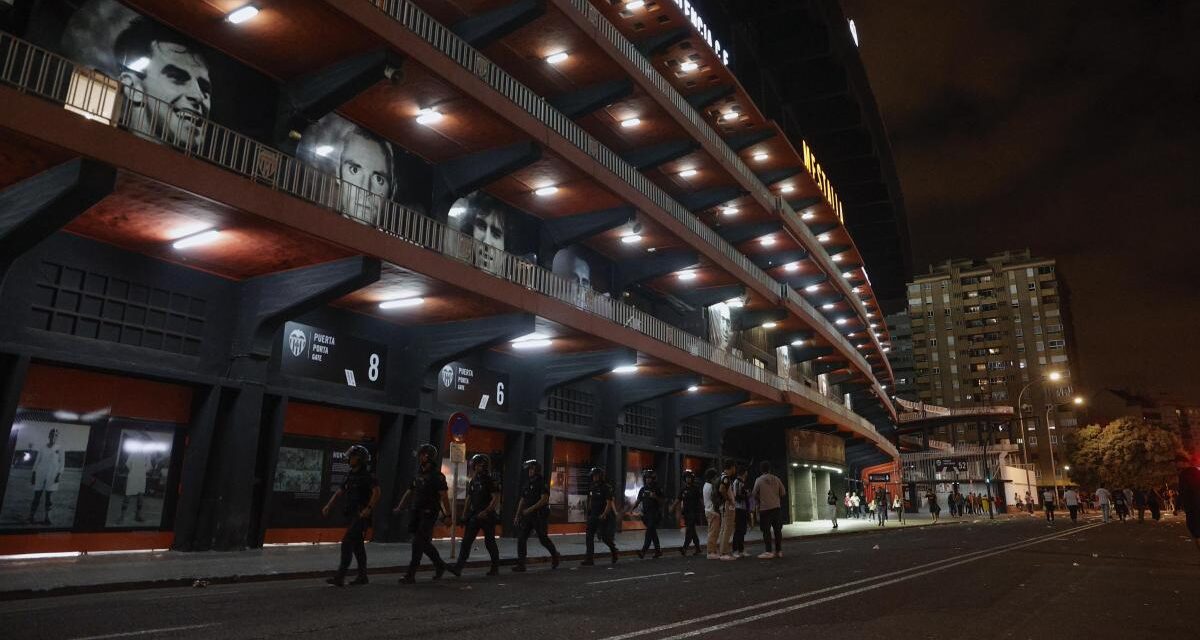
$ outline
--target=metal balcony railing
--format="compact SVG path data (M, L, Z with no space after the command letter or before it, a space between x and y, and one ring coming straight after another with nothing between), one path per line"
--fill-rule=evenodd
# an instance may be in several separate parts
M121 85L97 70L82 66L8 34L0 34L0 83L48 100L99 124L118 128L233 172L252 181L332 211L397 238L473 266L489 274L573 306L781 391L792 391L867 432L875 432L871 424L839 403L795 381L778 376L619 300L584 287L520 257L500 251L398 203L336 178L281 152L207 119L176 113L171 105L150 95L138 95L139 106L131 109L123 98Z
M575 146L597 160L599 164L633 187L740 268L752 278L784 299L796 301L799 295L789 295L792 289L772 278L639 171L589 134L580 126L550 105L544 98L515 79L409 0L366 0L428 43ZM753 173L703 121L636 50L603 17L596 14L595 18L588 17L599 28L625 44L617 46L635 55L644 73L662 82L662 90L668 92L712 139L728 153L728 159L755 187L755 195L765 202L770 202L804 239L831 278L841 278L841 273L807 226L782 198L771 194ZM830 326L831 332L839 336L838 344L869 376L873 374L858 350L849 344L835 327ZM860 300L851 295L849 299L866 323L866 312ZM829 324L821 314L812 314L815 321ZM885 404L887 394L880 394Z

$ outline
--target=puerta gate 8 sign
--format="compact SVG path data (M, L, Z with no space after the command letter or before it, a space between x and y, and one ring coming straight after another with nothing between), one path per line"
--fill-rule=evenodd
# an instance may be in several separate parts
M482 410L508 411L508 394L509 378L507 374L486 369L474 362L456 361L446 365L438 372L435 396L439 402L470 407Z
M387 357L387 346L378 343L295 322L287 322L284 328L281 355L281 369L284 373L356 387L383 390L385 386L385 365Z

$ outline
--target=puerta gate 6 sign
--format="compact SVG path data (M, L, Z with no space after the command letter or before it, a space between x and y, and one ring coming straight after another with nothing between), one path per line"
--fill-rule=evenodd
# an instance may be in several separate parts
M387 349L385 345L343 334L295 322L287 322L284 327L281 355L281 370L287 374L316 379L350 386L381 390L385 387L385 368Z
M508 411L508 394L509 378L507 374L486 369L473 362L457 361L445 365L438 373L435 396L439 402L470 407L482 410Z

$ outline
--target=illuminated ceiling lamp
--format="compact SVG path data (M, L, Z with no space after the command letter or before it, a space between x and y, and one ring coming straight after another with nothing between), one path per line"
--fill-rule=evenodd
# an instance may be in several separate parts
M759 152L753 155L753 159L757 162L761 162L765 161L769 158L769 154L765 152Z
M698 391L700 386L696 385L692 385L687 388L688 393L694 393Z
M761 327L768 330L776 328L778 326L777 322L771 321L767 321L762 324Z
M818 241L822 243L828 243L831 239L829 233L823 233L818 236Z
M773 235L767 235L762 237L759 241L762 246L771 246L775 244L777 240Z
M629 234L621 237L621 242L625 244L636 244L641 242L644 237L639 234Z
M623 128L630 128L638 126L641 122L640 118L633 117L621 121L619 125Z
M791 193L795 191L794 185L790 184L786 184L780 188L781 193Z
M722 209L722 214L729 216L733 216L739 213L739 208L735 206L727 206Z
M630 365L625 365L619 366L613 369L611 373L620 374L628 374L635 373L638 369L638 364L632 364Z
M631 0L625 4L625 10L631 11L643 8L645 4L644 0Z
M543 187L539 188L534 191L534 194L540 197L547 197L553 195L557 193L559 189L558 187L553 185Z
M691 61L686 61L680 64L680 70L686 72L691 72L697 70L699 67L698 63Z
M694 176L698 174L698 170L693 168L689 168L679 172L679 176L683 178L689 178Z
M569 54L565 51L560 51L550 55L545 58L545 62L546 62L552 65L556 65L565 61L569 58Z
M228 13L226 17L227 21L235 25L244 23L256 17L259 13L259 9L252 5L245 5Z
M416 120L417 123L426 126L431 126L441 121L445 116L435 107L422 108L418 113Z
M785 271L790 272L796 272L799 268L799 262L791 262L784 265Z
M805 211L801 216L802 220L806 220L805 221L813 219L816 214L811 211Z
M379 308L383 310L405 309L420 306L425 302L424 298L417 296L407 297L385 301L379 304Z
M677 278L682 281L690 281L696 279L697 275L695 271L689 270L685 270L687 271L682 271L677 274Z
M816 284L812 284L805 287L805 291L809 293L811 293L815 292L819 289L820 285Z
M804 345L805 341L802 339L794 339L790 344L791 346L796 347L800 347Z
M721 119L727 122L731 121L736 120L741 116L740 112L735 109L722 113Z
M220 236L220 230L214 229L206 229L191 234L178 239L173 242L172 247L178 250L183 250L212 243L216 241Z

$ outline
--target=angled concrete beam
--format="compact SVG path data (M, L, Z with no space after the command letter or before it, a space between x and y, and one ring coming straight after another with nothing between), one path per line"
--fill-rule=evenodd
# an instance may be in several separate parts
M773 404L768 405L740 406L725 409L712 414L712 424L719 430L745 426L786 417L792 415L792 409L791 405Z
M379 50L341 60L310 74L298 77L285 82L280 93L276 127L276 141L288 140L289 131L302 131L310 124L319 120L385 78L387 69L401 67L402 57L387 50Z
M801 289L808 286L825 283L829 280L829 275L822 273L819 274L803 275L790 280L796 288Z
M450 30L474 47L479 48L497 40L528 24L543 14L545 9L544 2L537 0L520 0L462 20L452 26Z
M633 284L698 265L699 260L697 253L689 251L673 251L650 254L640 258L622 260L615 265L615 276L614 291L623 291Z
M744 330L758 327L764 323L770 321L781 321L787 318L789 314L788 310L784 308L771 308L767 309L760 309L754 310L744 309L733 317L733 325L736 330Z
M750 397L747 392L732 392L728 393L682 394L672 397L667 401L674 411L675 418L683 420L704 415L739 405L749 401Z
M805 249L791 249L789 250L777 251L768 253L754 254L749 256L752 262L761 269L767 269L806 259L810 255Z
M700 288L677 294L678 298L687 304L697 307L706 307L720 302L743 297L747 288L743 285L729 285L724 286Z
M700 191L692 191L681 195L676 199L691 212L698 212L733 200L742 196L744 192L739 187L719 187Z
M656 168L666 163L686 156L699 148L699 143L691 139L670 141L646 147L640 147L631 151L621 154L622 159L640 171Z
M114 169L90 160L75 158L0 190L0 283L15 260L112 193L115 185L116 173Z
M620 409L686 390L690 387L701 383L701 377L696 375L651 376L614 377L605 381L602 393Z
M549 355L536 367L542 374L541 389L543 394L554 388L610 372L618 366L636 362L637 354L634 349L621 348L601 351Z
M532 141L478 152L442 163L434 169L446 193L456 198L467 195L519 169L538 161L541 157L541 147Z
M768 128L756 131L737 133L723 137L726 143L734 152L739 152L749 147L759 143L776 137L776 130Z
M633 90L632 79L623 79L584 87L574 91L552 97L547 100L553 107L571 119L575 119L617 102L631 94Z
M698 92L686 98L689 104L696 110L701 110L720 100L734 93L736 89L734 85L719 85L719 86Z
M238 310L233 342L233 354L264 360L270 357L275 334L285 322L308 311L322 307L346 295L377 281L380 276L381 268L379 259L358 256L279 273L265 275L243 281L238 290Z
M769 221L721 226L716 229L719 235L729 243L735 245L769 234L777 232L782 229L782 220L770 220Z
M790 345L791 341L802 340L806 341L812 338L814 334L810 331L775 331L769 333L767 339L767 343L770 348L775 349L781 346Z
M797 349L792 352L792 358L794 363L805 362L833 354L835 350L831 347L807 347L805 348Z
M541 226L540 248L539 255L548 264L556 251L633 221L636 217L636 210L632 207L625 206L565 216L544 220Z
M648 58L650 58L668 48L690 37L692 33L690 27L683 27L666 31L656 36L645 39L635 43L636 48Z
M811 232L815 235L819 235L837 229L840 225L835 222L826 222L824 223L814 223L808 225Z

